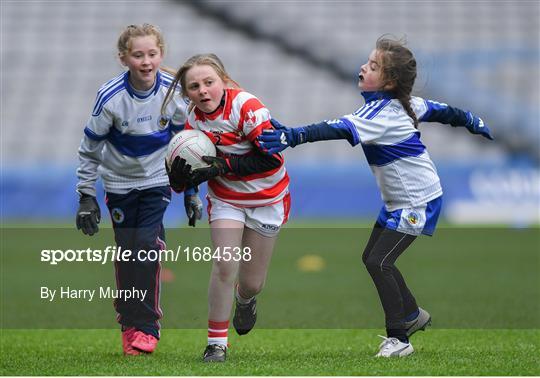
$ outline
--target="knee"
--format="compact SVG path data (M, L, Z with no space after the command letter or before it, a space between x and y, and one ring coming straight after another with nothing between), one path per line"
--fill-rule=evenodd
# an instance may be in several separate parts
M363 258L364 265L365 263L366 268L369 272L378 271L385 271L391 269L391 265L389 265L383 261L377 258L368 257L364 259Z
M229 284L234 282L235 278L235 271L232 266L230 266L227 264L215 263L213 268L212 271L213 276L220 282Z
M247 282L245 283L240 283L239 286L238 290L241 297L246 298L246 299L255 296L261 292L264 287L264 282Z
M370 271L376 270L378 268L378 264L375 260L367 258L363 258L363 262L367 270Z
M362 261L366 266L367 262L369 254L367 251L363 251L365 252L362 255Z

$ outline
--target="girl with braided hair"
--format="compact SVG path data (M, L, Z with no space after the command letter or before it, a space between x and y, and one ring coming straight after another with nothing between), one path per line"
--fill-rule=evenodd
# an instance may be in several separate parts
M359 86L366 103L353 113L338 119L296 128L289 128L272 119L275 130L264 132L258 139L263 150L273 154L302 143L326 140L345 139L353 146L361 144L369 164L375 176L384 203L363 254L362 259L376 287L385 315L387 335L381 343L377 357L408 356L414 351L408 338L418 330L424 330L431 321L430 314L418 306L401 273L394 264L396 260L420 234L433 235L440 212L443 192L437 172L417 129L419 122L435 122L465 127L472 133L492 139L489 129L482 120L471 113L437 102L410 96L416 77L416 61L412 52L401 42L383 36L377 40L376 46L359 72Z

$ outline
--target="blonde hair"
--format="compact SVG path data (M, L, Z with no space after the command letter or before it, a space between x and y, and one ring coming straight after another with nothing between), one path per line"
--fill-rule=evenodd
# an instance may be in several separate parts
M136 37L154 36L156 38L156 42L163 56L165 53L165 44L163 35L158 27L147 23L145 23L141 25L127 25L121 33L118 39L117 44L118 53L119 57L122 57L129 53L132 47L132 39Z
M214 69L220 79L224 82L226 87L235 88L241 88L235 81L231 79L219 57L211 52L207 54L198 54L191 57L182 65L176 73L175 77L169 88L161 108L161 114L165 116L165 110L167 106L172 99L179 84L181 88L181 94L184 98L188 98L186 87L186 75L189 70L195 66L208 65ZM193 108L190 105L190 110Z

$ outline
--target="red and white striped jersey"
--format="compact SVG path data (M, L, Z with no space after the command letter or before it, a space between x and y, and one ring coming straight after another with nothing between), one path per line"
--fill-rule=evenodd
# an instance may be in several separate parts
M216 147L218 156L224 157L236 155L244 155L253 153L258 147L257 137L261 134L263 130L271 128L269 110L253 95L240 89L226 89L224 100L220 106L211 114L204 113L195 107L189 113L185 128L201 130L212 140ZM283 159L280 155L281 163L279 167L269 171L243 176L232 173L217 177L208 182L208 194L228 203L242 207L257 207L272 204L281 200L288 192L289 178L285 168Z

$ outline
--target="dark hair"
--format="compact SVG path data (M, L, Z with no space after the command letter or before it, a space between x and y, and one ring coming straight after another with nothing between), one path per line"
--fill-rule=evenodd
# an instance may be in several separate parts
M412 52L404 46L405 42L401 40L395 40L381 36L376 43L376 50L380 53L381 67L381 75L384 86L388 85L390 87L389 91L398 99L407 113L413 120L414 125L417 129L418 121L415 114L410 105L411 98L411 94L417 74L416 66L416 61Z

